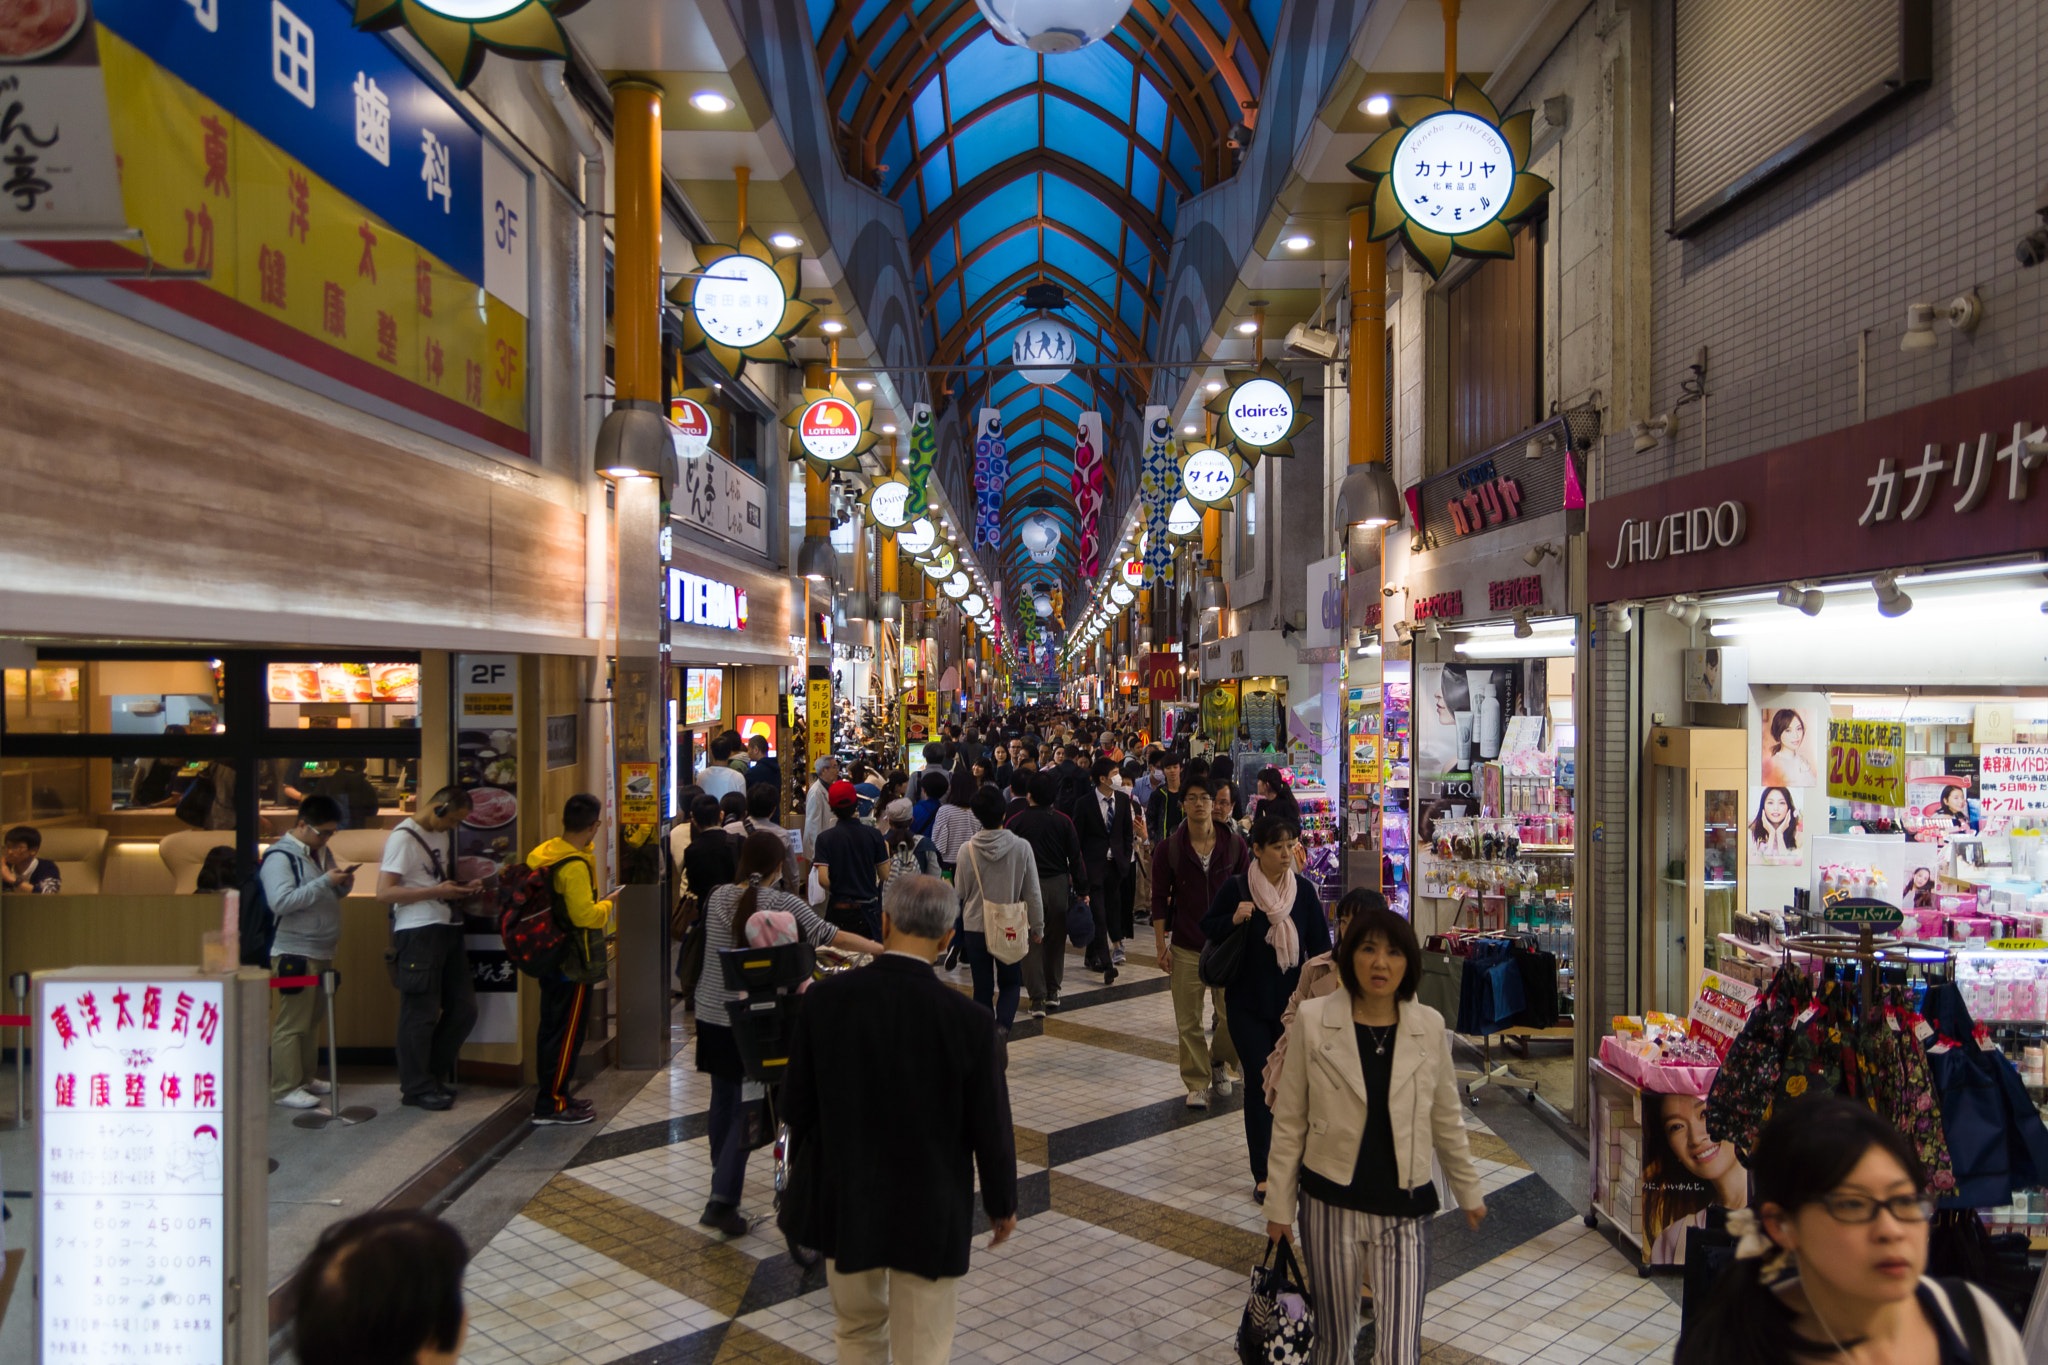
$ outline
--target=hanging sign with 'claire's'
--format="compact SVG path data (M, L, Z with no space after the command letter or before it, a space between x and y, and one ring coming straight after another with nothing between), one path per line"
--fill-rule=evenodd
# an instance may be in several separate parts
M1219 446L1233 448L1245 461L1254 461L1262 455L1290 456L1294 453L1291 440L1310 421L1301 401L1301 380L1288 381L1270 360L1255 369L1225 370L1225 387L1205 408L1220 419Z
M1526 172L1533 110L1502 120L1493 104L1470 79L1459 78L1452 101L1420 94L1394 99L1391 127L1347 166L1353 174L1375 186L1369 239L1379 241L1399 231L1432 277L1439 277L1453 255L1511 257L1515 249L1507 225L1529 213L1552 188L1547 180Z

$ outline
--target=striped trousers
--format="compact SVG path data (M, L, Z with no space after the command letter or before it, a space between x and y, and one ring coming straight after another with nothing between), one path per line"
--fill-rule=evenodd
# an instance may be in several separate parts
M1353 1358L1360 1326L1361 1273L1368 1277L1373 1290L1376 1328L1373 1365L1416 1365L1420 1358L1421 1328L1429 1270L1428 1219L1378 1216L1329 1205L1305 1194L1300 1197L1300 1225L1309 1287L1318 1319L1311 1365L1349 1365Z

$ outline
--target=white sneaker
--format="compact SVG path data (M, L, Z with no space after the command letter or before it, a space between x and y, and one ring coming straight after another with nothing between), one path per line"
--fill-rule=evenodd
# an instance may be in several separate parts
M1189 1092L1186 1098L1186 1107L1191 1109L1206 1110L1209 1106L1209 1101L1206 1092Z
M302 1086L277 1099L275 1103L284 1107L303 1110L317 1107L320 1101L318 1097Z
M308 1079L302 1084L302 1089L316 1096L325 1096L331 1093L332 1088L328 1081L317 1079Z
M1219 1097L1227 1097L1233 1094L1236 1085L1240 1078L1237 1074L1225 1070L1214 1084L1214 1090Z

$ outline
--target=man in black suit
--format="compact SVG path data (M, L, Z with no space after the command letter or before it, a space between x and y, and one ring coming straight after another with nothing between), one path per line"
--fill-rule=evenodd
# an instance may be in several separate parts
M1077 761L1078 747L1070 742L1058 747L1058 761L1051 769L1058 779L1057 807L1071 812L1073 807L1090 788L1089 774Z
M959 1279L969 1268L976 1169L995 1247L1008 1238L1018 1222L1014 1135L992 1012L940 982L931 967L951 939L959 903L952 887L937 878L911 874L890 879L883 902L884 955L865 968L820 982L804 995L781 1097L794 1155L779 1225L792 1242L823 1252L836 1316L835 1342L840 1365L936 1365L950 1359Z
M1118 767L1112 759L1097 759L1089 771L1094 783L1065 808L1076 828L1088 874L1088 892L1097 931L1085 957L1088 969L1104 971L1106 984L1113 984L1123 957L1122 943L1131 931L1122 921L1122 880L1133 875L1132 858L1136 840L1134 806L1129 796L1113 785L1110 779Z

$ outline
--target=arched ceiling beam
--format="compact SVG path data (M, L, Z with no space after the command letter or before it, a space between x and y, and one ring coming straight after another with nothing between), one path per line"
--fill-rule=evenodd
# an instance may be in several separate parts
M934 140L884 191L889 197L900 199L905 188L919 177L931 162L946 154L951 144L981 121L1016 103L1041 96L1060 100L1100 119L1122 134L1140 154L1147 153L1164 178L1184 197L1195 192L1166 158L1164 149L1152 149L1126 120L1081 95L1054 84L1041 80L1024 85L976 109L964 118L952 122L948 131Z
M993 193L1031 172L1048 171L1093 194L1139 235L1156 260L1165 260L1169 245L1168 235L1152 210L1132 197L1126 188L1095 168L1057 151L1041 146L1029 149L988 169L957 189L920 224L908 243L910 260L924 261L941 235L954 226L965 213Z
M1113 270L1140 299L1148 316L1158 316L1159 307L1150 294L1148 283L1086 235L1077 233L1055 219L1041 212L1010 227L988 239L964 257L943 277L932 284L930 293L920 307L921 312L929 316L935 312L938 299L961 278L970 267L992 251L1023 233L1041 228L1059 232L1063 237L1094 254Z

